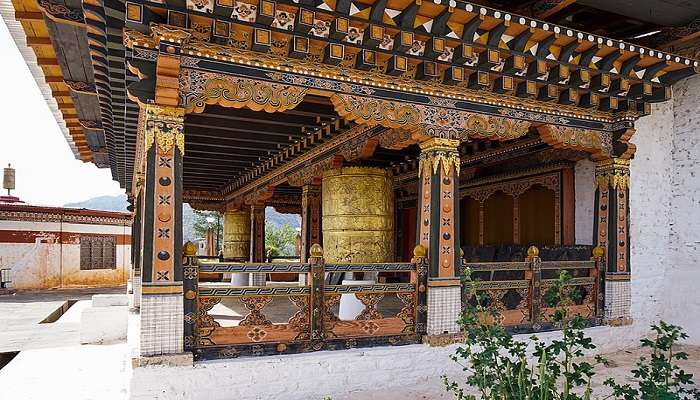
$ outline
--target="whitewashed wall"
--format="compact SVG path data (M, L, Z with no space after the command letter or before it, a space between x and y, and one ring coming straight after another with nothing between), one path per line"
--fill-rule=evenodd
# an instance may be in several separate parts
M674 135L672 153L673 168L671 186L671 198L670 257L668 263L666 292L670 298L667 319L683 325L694 339L694 343L700 343L700 283L700 77L696 76L674 86Z
M635 332L642 335L649 324L661 319L682 325L690 333L693 343L700 343L700 319L693 317L700 314L700 298L697 287L700 282L700 76L679 82L674 88L674 100L654 105L652 114L639 120L636 125L636 133L632 141L638 148L631 166L631 191L630 200L631 224L632 312ZM576 243L590 244L593 238L594 163L585 159L575 165L576 215Z
M109 286L125 284L127 280L131 263L131 249L130 242L131 228L127 226L49 222L17 221L1 220L0 231L14 231L19 235L30 233L36 236L35 243L0 242L0 268L11 268L12 285L16 289L32 289L89 286ZM61 231L64 237L74 237L82 233L122 236L127 238L126 244L116 244L116 268L100 270L80 270L80 244L78 239L61 243Z
M639 120L636 125L637 131L632 140L637 146L637 152L631 166L631 251L633 299L632 303L635 325L647 325L651 322L661 319L682 325L691 336L691 342L700 343L700 303L697 286L700 281L699 249L700 241L700 77L693 77L674 86L674 99L665 103L654 105L652 115Z
M595 181L595 163L587 159L576 162L574 169L575 199L575 244L585 244L589 245L593 244L594 209L595 191L594 185Z

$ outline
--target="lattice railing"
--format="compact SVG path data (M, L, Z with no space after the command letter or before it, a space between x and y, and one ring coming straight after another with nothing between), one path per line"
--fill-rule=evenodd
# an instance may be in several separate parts
M536 248L531 248L526 262L463 262L463 274L469 273L470 278L465 285L463 293L463 306L476 305L477 298L476 293L480 294L481 304L496 312L496 316L485 313L481 316L484 320L500 324L516 332L529 332L549 329L553 328L552 317L557 307L566 309L568 318L578 315L586 319L590 326L599 323L602 317L603 305L602 287L599 258L593 257L588 261L541 261ZM565 301L557 305L547 304L545 300L547 292L558 279L561 271L567 271L571 277L565 285L563 291L569 295Z
M307 263L237 263L203 262L189 256L184 268L185 300L185 350L193 351L197 359L227 358L250 355L270 355L367 346L418 343L425 330L427 317L426 297L427 275L427 259L419 256L409 263L343 264L325 264L322 255L317 252ZM269 282L264 286L238 286L225 282L199 282L200 274L291 274L306 275L298 282ZM326 284L330 275L341 273L376 273L390 272L405 276L403 281L392 283ZM339 318L342 296L351 296L361 303L361 310L350 317Z

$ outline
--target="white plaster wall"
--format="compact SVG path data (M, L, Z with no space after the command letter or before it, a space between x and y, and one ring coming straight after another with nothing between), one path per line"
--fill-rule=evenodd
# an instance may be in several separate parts
M60 269L61 259L60 244L38 243L0 243L0 268L5 269L9 268L11 272L12 287L17 289L38 288L51 288L60 286Z
M637 130L632 140L637 147L637 151L631 163L630 210L631 261L632 281L632 314L635 324L649 325L650 322L660 319L663 310L665 273L667 265L671 199L671 187L670 180L672 165L670 152L673 136L673 112L672 101L652 106L652 114L639 120L636 125Z
M461 367L450 359L458 346L432 347L425 345L403 346L329 351L283 356L251 357L197 363L192 367L173 367L153 366L137 368L132 371L129 400L210 400L251 399L320 400L327 396L334 398L342 397L354 392L372 393L407 387L428 395L424 398L435 398L435 394L445 393L440 376L445 374L449 377L462 382L465 375ZM608 352L637 342L631 327L598 327L587 330L601 352ZM557 331L538 335L546 340L560 335ZM518 339L525 340L531 335L517 335Z
M595 179L595 163L587 159L576 162L574 169L575 201L575 244L593 245L594 206L595 196L595 189L594 185Z
M667 268L666 291L670 301L666 318L672 322L680 324L686 329L695 343L700 343L700 295L697 290L700 283L700 77L696 76L674 85L674 99L673 103L674 119L674 132L672 154L673 171L672 178L670 244L669 242L670 256Z
M652 115L639 120L636 125L637 131L632 140L638 148L631 166L631 191L630 202L631 222L632 312L635 323L640 329L660 319L681 325L690 335L690 342L700 344L700 303L698 288L700 280L700 168L700 77L693 77L674 86L674 100L654 105Z
M12 286L17 289L31 289L84 286L111 286L125 284L131 264L130 252L131 248L130 243L118 244L116 250L116 268L101 270L80 270L80 245L76 235L82 233L120 235L128 238L132 229L127 226L44 222L22 221L0 221L0 230L8 231L41 232L34 243L0 243L0 268L11 268ZM60 231L63 230L64 238L76 236L65 243L60 242Z

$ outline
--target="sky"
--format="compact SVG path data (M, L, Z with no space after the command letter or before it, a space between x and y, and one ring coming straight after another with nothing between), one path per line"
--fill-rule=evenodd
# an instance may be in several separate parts
M91 163L85 163L75 158L14 42L2 18L0 18L0 87L3 93L0 97L0 167L7 167L9 162L16 170L16 189L12 194L29 204L59 206L72 202L76 202L103 195L116 195L124 193L117 182L112 181L109 168L100 169Z

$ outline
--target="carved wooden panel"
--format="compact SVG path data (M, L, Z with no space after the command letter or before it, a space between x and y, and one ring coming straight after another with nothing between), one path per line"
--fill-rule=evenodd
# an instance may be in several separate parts
M116 241L114 236L80 236L80 270L107 269L116 269Z

